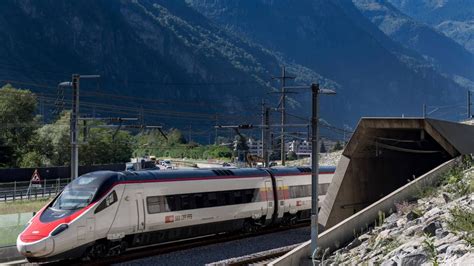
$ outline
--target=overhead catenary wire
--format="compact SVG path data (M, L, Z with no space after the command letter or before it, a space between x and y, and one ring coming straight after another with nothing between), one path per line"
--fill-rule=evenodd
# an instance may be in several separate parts
M214 107L219 107L228 108L228 106L214 102L204 101L199 101L167 100L157 99L143 98L134 96L120 95L110 93L98 92L85 89L81 93L81 97L100 96L109 99L111 98L116 99L133 101L130 103L136 103L141 101L150 103L159 104L167 104L175 106L177 104L188 106L200 106L209 110L209 106ZM57 86L51 86L43 84L39 84L28 82L24 82L20 81L0 79L0 81L13 84L22 84L39 88L50 89L56 90ZM250 107L256 108L259 106L253 105ZM224 118L224 115L220 114L218 115ZM210 114L214 116L216 114ZM234 114L232 117L236 117Z

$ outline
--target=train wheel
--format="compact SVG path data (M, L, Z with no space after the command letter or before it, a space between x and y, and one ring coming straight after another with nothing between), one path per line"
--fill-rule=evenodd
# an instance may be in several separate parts
M244 234L251 234L255 233L258 229L258 225L257 227L252 221L248 221L248 220L244 222L242 231L243 231Z
M292 226L296 225L298 220L296 216L294 216L290 218L289 225Z
M99 258L107 256L108 252L108 250L107 246L103 243L99 242L100 243L96 243L92 248L89 253L89 257L95 258Z
M126 250L128 245L126 241L121 241L120 246L120 254L123 254Z

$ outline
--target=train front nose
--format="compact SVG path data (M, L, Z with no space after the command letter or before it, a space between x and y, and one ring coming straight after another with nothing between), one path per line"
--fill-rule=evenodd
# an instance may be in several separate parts
M28 258L41 257L46 256L54 251L54 240L50 237L39 238L35 235L25 235L23 234L18 237L17 242L17 249L19 253Z

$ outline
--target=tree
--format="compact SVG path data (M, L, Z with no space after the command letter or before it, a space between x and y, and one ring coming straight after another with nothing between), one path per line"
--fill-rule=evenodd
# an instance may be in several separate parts
M70 162L70 112L63 112L55 122L50 124L45 125L35 131L35 135L30 141L30 150L35 152L32 154L37 154L41 155L40 160L36 159L35 162L41 162L37 166L59 166L68 165ZM23 167L30 165L24 157L22 163ZM30 158L33 155L29 154Z
M29 150L28 143L38 125L35 113L37 105L36 97L30 90L25 90L17 89L8 84L0 88L0 143L2 146L0 154L0 166L11 167L17 167L20 163L22 155L26 154Z
M238 157L238 160L241 161L245 161L245 157L248 152L249 148L247 144L247 139L245 136L241 135L237 135L236 137L235 135L236 141L234 152L235 152L234 157Z
M70 165L70 112L63 112L58 119L53 123L45 125L35 131L28 145L30 147L28 152L23 155L20 166L25 167L56 166ZM113 139L114 130L93 127L104 123L98 122L94 122L88 134L87 142L79 145L79 165L103 164L123 162L128 162L132 154L132 139L129 133L125 131L118 131ZM83 136L81 131L79 139L82 140Z
M116 163L128 162L132 156L132 137L127 131L119 130L114 137L115 130L111 130L103 128L97 128L91 127L87 139L87 143L83 144L79 146L79 154L80 164L85 165ZM102 124L101 122L96 124Z
M320 153L327 153L327 150L325 146L324 141L321 140Z
M212 146L210 147L209 156L216 159L219 158L230 158L232 157L232 153L231 149L226 146Z
M297 159L297 155L294 151L290 151L289 153L288 151L287 158L289 160L295 160Z
M338 151L343 149L343 147L341 143L339 142L341 141L337 141L334 147L333 146L333 151Z

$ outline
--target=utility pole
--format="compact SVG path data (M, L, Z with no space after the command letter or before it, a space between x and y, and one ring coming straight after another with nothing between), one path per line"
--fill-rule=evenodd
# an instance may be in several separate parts
M72 74L72 82L63 82L58 85L58 89L62 89L62 87L72 87L72 108L70 120L70 133L71 155L70 161L71 173L71 180L72 180L78 177L78 171L79 161L78 150L79 142L78 144L79 128L78 124L79 116L79 88L81 78L86 79L96 78L100 78L100 75L86 75Z
M217 143L218 141L218 136L217 131L218 133L217 129L218 130L216 126L215 129L215 133L214 138L215 136L214 145L215 145L219 144ZM216 113L215 118L215 126L219 125L218 124L218 116Z
M319 94L328 94L332 95L337 93L335 91L328 89L320 89L319 84L311 84L310 88L312 92L312 98L311 135L312 150L311 155L311 192L312 190L311 199L312 204L311 208L311 256L315 255L318 247L318 200L319 170L319 130L318 126L319 118ZM286 87L289 89L308 89L308 86L296 86L294 87Z
M39 97L40 101L40 111L41 119L44 124L45 121L45 112L44 97L43 93L40 93Z
M471 92L469 89L467 92L467 115L468 119L471 119L472 118L471 113Z
M79 105L79 84L80 76L77 74L72 74L72 94L73 100L72 104L71 121L70 131L71 143L71 181L78 177L78 166L79 162L78 153L78 138L79 132L78 127Z
M191 143L192 139L191 135L192 133L192 127L190 124L188 127L188 143Z
M319 130L318 126L319 116L319 109L318 100L319 88L319 84L314 84L311 86L312 94L312 112L311 123L312 135L311 139L312 147L311 161L312 161L311 167L312 171L312 197L311 220L311 254L315 254L314 253L317 247L318 233L318 195L319 173Z
M318 239L318 206L319 202L318 198L319 172L319 129L318 125L319 119L319 105L318 98L319 94L335 94L335 92L331 90L321 89L319 88L319 84L311 84L312 96L312 115L311 120L312 136L311 140L312 144L312 167L311 165L312 173L312 196L311 219L311 254L313 255L317 249L318 245L317 243Z
M144 111L143 106L140 106L139 117L140 124L143 125L145 124Z
M269 126L269 114L270 108L266 107L264 101L262 101L262 134L262 156L264 160L264 165L265 167L269 167L269 159L268 148L269 144L268 140Z
M284 126L286 122L286 90L285 88L287 79L295 79L295 77L290 76L286 76L286 71L285 66L282 66L282 73L280 77L273 77L273 79L279 79L281 82L281 92L280 90L281 95L280 99L281 121L281 165L285 165L286 154L285 153L285 126Z

